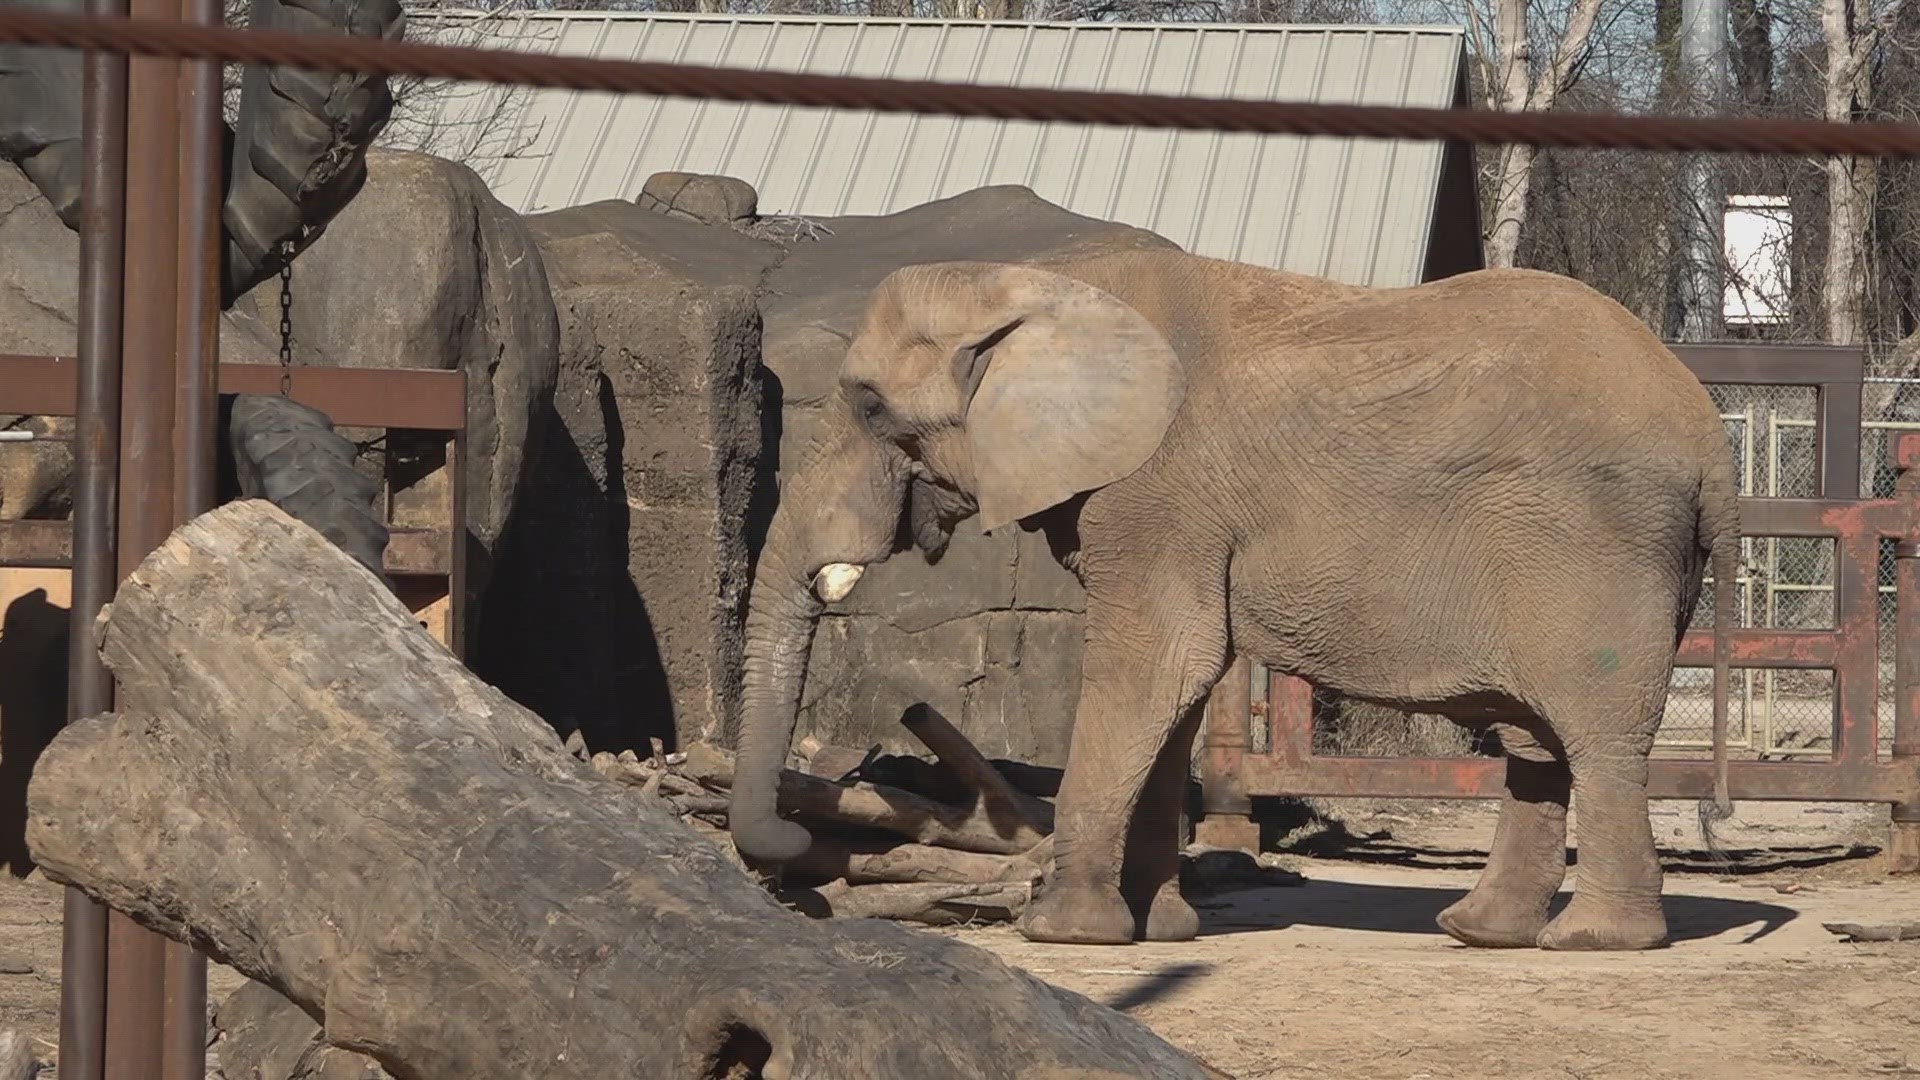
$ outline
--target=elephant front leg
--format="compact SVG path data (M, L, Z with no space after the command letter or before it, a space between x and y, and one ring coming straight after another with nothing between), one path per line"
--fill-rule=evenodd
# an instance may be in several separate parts
M1179 892L1180 851L1183 845L1182 815L1190 777L1192 746L1204 712L1201 705L1191 706L1158 758L1134 813L1124 857L1121 890L1134 915L1140 937L1150 942L1190 941L1198 935L1198 914Z
M1056 805L1053 872L1046 891L1029 904L1017 927L1029 941L1082 944L1130 944L1141 924L1122 890L1125 853L1136 810L1173 739L1178 721L1185 719L1223 673L1226 648L1224 625L1196 634L1197 619L1159 633L1139 624L1115 628L1112 613L1090 611L1082 684L1067 765ZM1140 877L1126 882L1159 899L1172 889L1172 900L1146 900L1148 930L1170 935L1186 932L1177 882L1178 838L1158 797L1144 812L1151 858L1141 864ZM1183 767L1187 753L1177 754Z
M1487 865L1470 893L1438 915L1437 922L1446 933L1465 944L1481 947L1533 948L1547 921L1548 906L1564 881L1566 826L1571 776L1565 763L1548 756L1546 761L1532 761L1509 755L1506 762L1506 791Z

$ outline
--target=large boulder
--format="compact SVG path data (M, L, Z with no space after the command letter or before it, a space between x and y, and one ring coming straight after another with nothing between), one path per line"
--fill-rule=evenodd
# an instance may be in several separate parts
M593 749L645 748L647 739L721 734L736 708L749 563L748 512L762 464L762 398L757 291L782 250L736 231L611 200L530 217L548 270L563 330L555 425L528 510L541 542L511 557L512 616L501 625L528 628L485 645L489 677L563 729L577 728Z
M431 155L395 150L370 151L366 187L295 262L291 281L294 363L347 367L463 370L467 382L466 511L468 534L467 640L476 640L495 560L509 542L531 452L541 441L540 427L551 418L560 333L542 260L524 220L501 203L470 168ZM227 320L257 353L278 355L280 284L273 279L239 299Z

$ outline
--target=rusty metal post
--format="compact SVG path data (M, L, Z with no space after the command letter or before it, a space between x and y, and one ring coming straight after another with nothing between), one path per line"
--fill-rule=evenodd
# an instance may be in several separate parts
M1257 853L1259 849L1259 829L1252 817L1252 805L1241 779L1242 763L1251 750L1252 678L1250 661L1237 656L1213 690L1206 705L1201 762L1202 819L1195 825L1195 841L1206 846Z
M179 62L135 56L128 64L128 178L126 236L119 507L118 578L122 580L171 533L174 519L174 422L177 378L176 327L180 193ZM167 940L115 912L109 916L106 1024L106 1073L111 1080L162 1080ZM181 0L130 0L133 17L178 21Z
M94 51L83 62L83 165L79 280L71 615L68 650L68 722L111 710L113 703L113 680L93 647L92 624L117 582L115 536L119 448L126 153L127 59L117 53ZM58 1053L61 1074L71 1080L104 1080L108 925L107 910L70 886L64 904ZM125 16L127 0L89 0L86 13L100 17Z
M175 403L172 524L180 524L214 507L216 501L219 331L221 276L224 123L221 110L222 64L210 61L184 62L178 76L181 142L178 149L179 231L177 239L177 295L175 305ZM164 958L161 1080L204 1080L206 1068L207 959L187 944L167 942ZM221 0L184 0L179 14L184 21L216 26L225 23Z
M1892 755L1896 764L1910 763L1920 767L1920 613L1915 610L1920 601L1920 539L1902 539L1896 546L1895 680L1896 686ZM1920 873L1920 799L1892 805L1887 869L1894 873Z
M180 173L181 211L177 321L178 388L175 452L176 456L175 519L181 523L213 508L216 499L217 459L215 439L218 405L224 169L221 62L193 61L182 64ZM184 0L182 18L191 24L224 25L222 0Z
M1892 754L1895 765L1907 764L1920 770L1920 537L1903 537L1895 545L1896 586L1894 627L1895 709ZM1920 873L1920 798L1892 805L1887 867L1891 873ZM1920 435L1906 435L1896 441L1894 465L1897 471L1894 498L1910 502L1920 499Z

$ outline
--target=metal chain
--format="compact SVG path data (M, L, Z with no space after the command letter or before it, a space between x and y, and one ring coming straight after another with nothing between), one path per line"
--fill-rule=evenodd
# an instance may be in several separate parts
M293 327L291 318L292 296L292 270L293 244L289 242L283 245L283 261L279 270L280 286L279 302L280 314L279 330L280 336L279 360L281 367L280 392L283 397L290 397L292 385L291 369L292 363L292 343Z

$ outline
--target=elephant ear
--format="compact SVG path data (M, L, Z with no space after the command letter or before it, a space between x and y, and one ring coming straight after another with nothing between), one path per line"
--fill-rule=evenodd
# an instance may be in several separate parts
M997 270L984 292L998 305L988 332L975 337L954 356L954 369L965 393L971 388L966 420L983 529L988 532L1129 476L1155 454L1185 395L1184 371L1168 340L1135 309L1109 293L1060 275L1022 267Z

